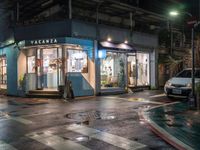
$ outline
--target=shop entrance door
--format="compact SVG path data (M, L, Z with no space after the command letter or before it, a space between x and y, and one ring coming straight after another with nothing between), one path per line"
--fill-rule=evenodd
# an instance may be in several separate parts
M137 85L137 77L136 79L137 75L137 65L135 64L137 64L136 60L137 62L136 55L134 54L129 54L128 57L128 87L136 87Z
M58 78L59 74L58 65L58 48L45 48L43 49L37 49L37 57L36 61L37 69L36 68L37 74L37 85L36 85L38 90L53 90L53 91L58 89Z

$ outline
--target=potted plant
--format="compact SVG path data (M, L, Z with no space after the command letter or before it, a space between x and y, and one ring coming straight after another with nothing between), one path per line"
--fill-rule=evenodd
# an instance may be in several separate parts
M25 94L25 75L21 75L19 78L19 82L18 80L19 84L18 91L19 96L24 96Z

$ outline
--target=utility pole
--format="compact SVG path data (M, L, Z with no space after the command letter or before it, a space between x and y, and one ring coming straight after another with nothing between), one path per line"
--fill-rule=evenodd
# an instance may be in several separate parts
M192 27L191 36L191 40L192 54L192 97L195 98L195 75L194 77L195 71L195 57L194 42L194 27Z

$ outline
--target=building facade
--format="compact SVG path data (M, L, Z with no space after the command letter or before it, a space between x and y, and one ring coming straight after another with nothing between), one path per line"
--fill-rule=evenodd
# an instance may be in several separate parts
M1 88L7 88L7 95L22 96L26 96L32 91L58 91L67 84L67 80L71 81L73 90L75 96L86 96L99 95L111 92L127 92L127 88L148 87L153 88L157 86L157 53L158 41L157 36L153 35L136 32L130 34L130 30L122 29L109 26L92 24L92 23L70 20L52 22L27 26L16 27L11 38L0 50L0 78Z

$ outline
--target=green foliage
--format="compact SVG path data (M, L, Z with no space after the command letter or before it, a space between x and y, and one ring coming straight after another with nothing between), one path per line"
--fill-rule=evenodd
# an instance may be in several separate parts
M118 75L119 77L119 87L125 87L125 76L124 71L125 73L124 67L124 63L122 59L121 58L119 65L120 63L120 71Z
M21 88L23 85L24 74L23 76L22 74L19 78L19 84Z

